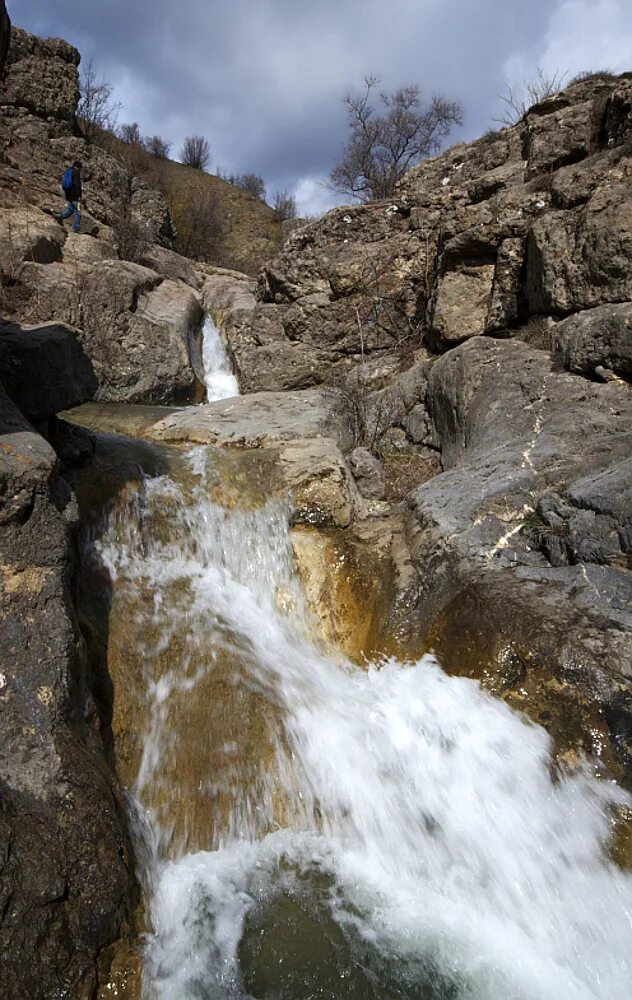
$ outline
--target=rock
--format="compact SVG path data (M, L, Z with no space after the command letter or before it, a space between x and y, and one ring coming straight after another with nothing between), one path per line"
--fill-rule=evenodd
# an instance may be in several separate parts
M0 77L3 71L9 49L11 26L5 4L5 0L0 0Z
M632 400L619 386L588 383L570 375L552 372L548 355L518 342L473 338L432 365L425 394L436 441L441 443L444 470L413 493L408 538L420 581L412 628L434 621L429 640L441 654L446 668L500 679L504 657L518 656L522 681L531 676L536 690L538 670L558 678L558 696L581 702L589 713L609 712L628 683L632 649L632 581L627 554L629 522L622 517L630 487L629 436ZM564 500L551 507L553 493Z
M92 366L81 345L76 332L59 324L50 324L40 327L26 327L0 322L0 380L8 396L29 420L39 420L92 399L97 389L97 380Z
M357 521L344 531L323 528L295 527L292 532L292 541L297 567L310 609L319 625L319 640L324 636L335 652L341 651L361 664L388 655L390 638L396 631L396 618L400 604L404 603L414 582L414 575L406 547L404 523L399 515L376 519L370 518Z
M385 483L383 471L379 461L367 448L356 448L349 454L349 463L359 491L363 497L370 499L383 499L385 491Z
M167 442L188 442L250 448L265 447L294 439L332 438L345 454L354 444L352 423L341 406L339 397L332 391L306 390L302 392L255 393L186 409L157 423L145 432L146 437Z
M324 438L312 440L297 440L289 442L279 450L279 460L283 485L290 490L293 500L293 522L297 524L307 524L323 526L347 527L363 508L361 498L350 474L349 469L338 447L332 440Z
M257 304L223 326L246 392L338 383L347 373L373 357L426 345L438 353L477 335L528 336L532 320L559 317L604 304L631 300L632 162L628 141L631 126L632 80L600 76L577 83L536 107L516 126L452 148L408 171L389 202L335 209L320 220L301 226L289 235L280 253L262 269L257 289Z
M92 696L87 686L84 646L76 622L72 598L72 563L77 513L75 500L56 470L57 460L52 448L36 434L0 389L0 664L0 855L2 859L0 935L0 995L22 1000L63 994L90 995L96 988L99 953L116 938L130 908L133 894L133 865L120 808L120 792L104 762Z
M246 275L242 275L235 272L225 272L219 271L205 279L203 291L203 298L205 309L213 315L216 321L221 325L232 315L251 312L255 308L256 302L254 294L255 282Z
M132 181L131 190L130 208L132 217L143 224L148 240L170 248L176 235L164 195L159 191L151 189L147 183L135 176Z
M144 253L140 262L163 277L183 282L198 292L202 289L202 282L194 266L193 262L169 249L155 243L150 245Z
M555 325L553 335L554 354L567 370L586 375L594 375L597 368L602 367L628 379L632 379L632 302L597 307L575 315Z
M26 109L38 115L72 122L79 98L79 86L78 67L80 60L79 51L61 39L41 39L18 28L14 28L11 33L11 39L6 67L6 75L0 91L0 104Z
M115 260L103 260L97 270L92 265L74 264L28 265L24 271L25 281L35 292L35 313L43 318L51 318L76 327L81 341L92 363L99 382L97 398L117 402L170 403L192 401L201 391L201 382L196 374L201 350L201 323L203 316L200 300L193 290L179 281L163 279L153 271L136 264Z
M470 263L465 262L456 270L450 271L439 281L437 297L432 326L432 331L443 343L457 343L469 337L483 334L487 326L492 296L495 267L495 262L485 263L483 259Z
M595 190L586 206L569 211L550 213L534 224L527 239L527 293L530 312L559 315L608 303L632 300L632 175L614 179Z
M70 232L67 237L63 246L62 259L65 264L75 264L94 265L106 260L117 259L116 251L112 244L104 240L87 235Z
M527 177L531 177L546 170L553 171L568 163L575 163L587 157L592 150L594 123L594 103L601 90L606 94L609 89L607 84L589 88L586 100L573 101L566 97L553 96L533 107L526 116L525 147L525 158L528 162ZM580 89L578 97L583 95Z
M62 260L63 248L66 237L64 230L56 221L36 208L29 206L22 206L11 209L0 208L0 269L10 278L19 280L24 262L34 262L44 264Z

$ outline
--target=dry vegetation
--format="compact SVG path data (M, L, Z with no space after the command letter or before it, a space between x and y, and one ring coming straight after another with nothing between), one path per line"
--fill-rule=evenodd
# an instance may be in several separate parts
M109 131L101 131L94 141L122 160L128 170L165 194L178 235L174 250L206 262L243 271L254 276L264 262L279 250L281 242L281 225L276 211L244 190L219 177L149 153L138 143L125 142Z

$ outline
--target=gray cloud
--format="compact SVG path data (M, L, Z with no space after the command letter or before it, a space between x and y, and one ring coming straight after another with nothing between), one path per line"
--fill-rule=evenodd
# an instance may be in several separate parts
M517 85L539 65L572 73L587 67L621 70L632 47L632 4L625 0L460 0L312 0L308 5L289 0L157 0L134 3L130 0L49 0L7 0L14 22L36 33L66 37L112 81L124 106L123 119L138 121L144 133L158 132L173 141L176 150L186 134L197 131L209 137L216 165L229 172L257 172L265 178L269 193L282 188L313 193L311 208L325 204L317 182L324 179L343 147L346 127L342 96L368 72L379 76L387 88L416 81L428 92L439 91L464 102L466 122L454 139L471 138L488 128L498 110L498 94L508 82Z

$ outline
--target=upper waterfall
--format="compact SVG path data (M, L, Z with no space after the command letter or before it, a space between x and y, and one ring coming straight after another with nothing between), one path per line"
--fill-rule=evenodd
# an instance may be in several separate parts
M224 342L218 329L211 316L207 315L204 322L202 356L205 382L208 402L239 395L239 389L237 379L233 373L230 361Z

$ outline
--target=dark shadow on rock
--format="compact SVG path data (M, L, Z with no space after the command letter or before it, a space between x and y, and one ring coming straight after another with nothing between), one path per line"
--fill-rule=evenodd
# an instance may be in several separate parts
M7 394L27 419L39 429L54 414L92 399L98 387L98 382L92 363L73 329L62 324L52 323L30 328L13 323L0 322L0 380Z

